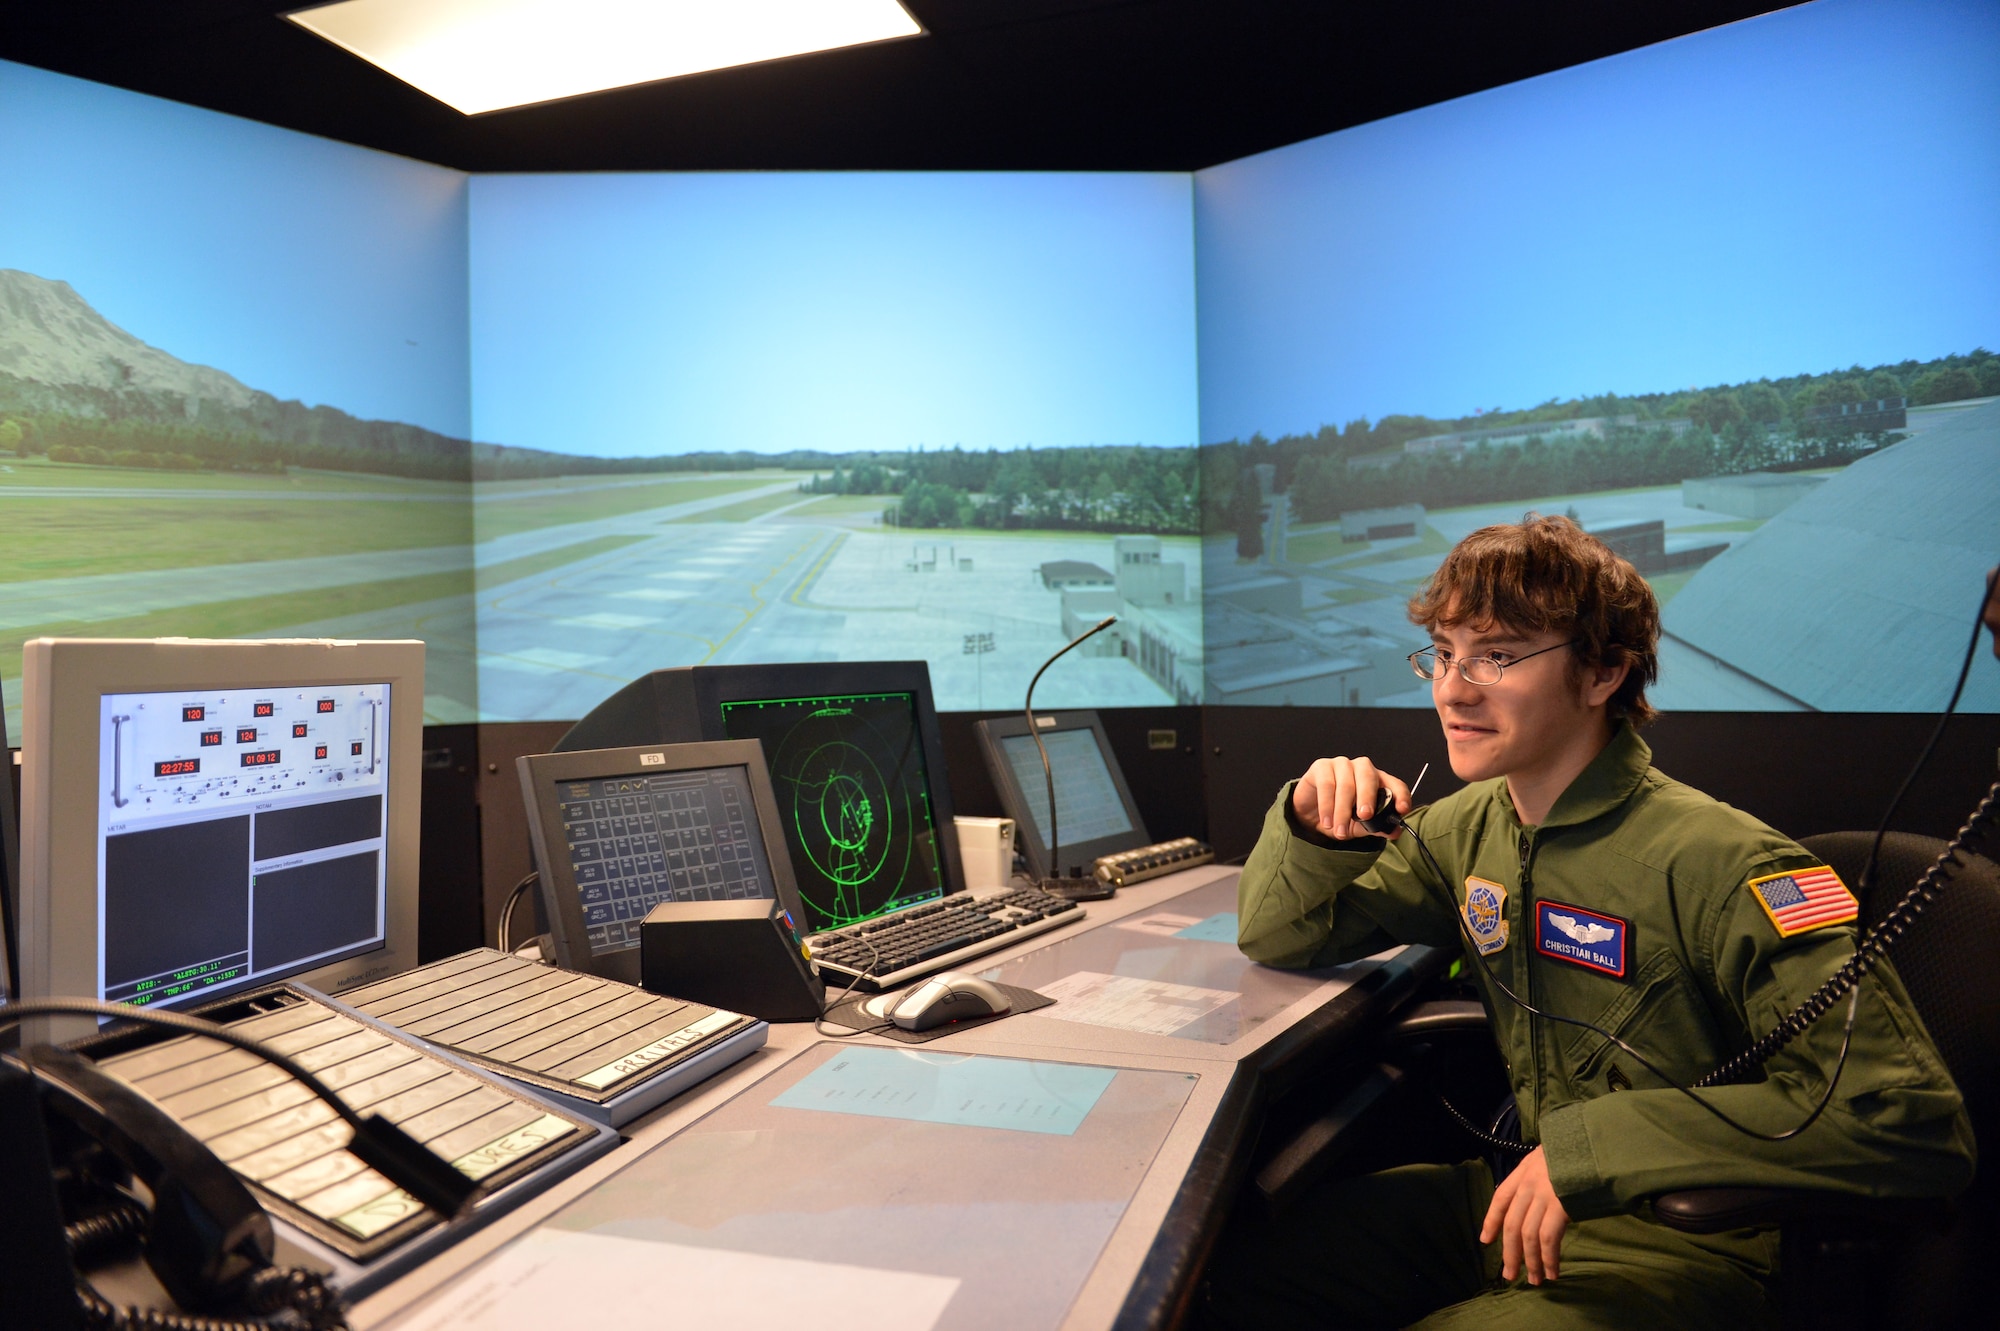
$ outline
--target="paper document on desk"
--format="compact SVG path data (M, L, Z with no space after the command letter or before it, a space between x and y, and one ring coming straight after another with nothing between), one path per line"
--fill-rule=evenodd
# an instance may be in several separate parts
M1113 927L1165 937L1177 936L1184 930L1198 925L1201 921L1196 916L1166 912L1152 914L1115 921Z
M972 1055L930 1053L863 1046L845 1050L770 1101L774 1106L963 1126L997 1128L1057 1135L1073 1135L1117 1073L1111 1068Z
M1064 1020L1149 1034L1170 1035L1239 997L1239 993L1081 970L1037 989L1056 1005L1037 1014Z
M671 1244L601 1234L542 1228L509 1245L391 1326L401 1331L781 1331L821 1324L829 1308L864 1309L869 1331L931 1331L961 1283L957 1278Z

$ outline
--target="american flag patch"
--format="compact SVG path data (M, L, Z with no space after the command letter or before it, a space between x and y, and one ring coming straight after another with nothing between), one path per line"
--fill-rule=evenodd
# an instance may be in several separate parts
M1858 902L1830 867L1818 866L1750 879L1749 886L1781 936L1788 937L1824 926L1854 921L1858 916Z

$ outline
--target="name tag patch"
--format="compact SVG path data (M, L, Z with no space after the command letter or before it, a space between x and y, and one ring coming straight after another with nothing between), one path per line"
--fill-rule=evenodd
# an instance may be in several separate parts
M1630 927L1629 921L1554 901L1538 901L1536 905L1536 951L1546 956L1621 978L1626 974Z
M1463 918L1474 945L1481 956L1491 955L1505 947L1508 940L1508 925L1505 916L1506 889L1502 885L1470 875L1465 881L1466 896L1462 908Z

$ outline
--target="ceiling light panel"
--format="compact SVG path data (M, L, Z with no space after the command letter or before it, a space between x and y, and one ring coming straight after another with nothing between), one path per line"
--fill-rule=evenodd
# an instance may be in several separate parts
M897 0L342 0L288 15L290 20L468 115L728 67L920 34L921 28Z

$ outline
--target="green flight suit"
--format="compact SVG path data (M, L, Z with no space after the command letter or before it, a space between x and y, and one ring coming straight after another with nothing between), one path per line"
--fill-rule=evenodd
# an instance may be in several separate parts
M1347 962L1403 942L1467 951L1459 926L1470 878L1484 880L1483 904L1501 893L1506 940L1483 960L1527 1004L1617 1033L1675 1084L1688 1085L1776 1025L1853 951L1855 928L1833 924L1783 937L1748 882L1819 863L1809 853L1763 824L1651 769L1649 746L1626 726L1559 798L1540 827L1519 824L1502 778L1474 784L1409 817L1446 875L1441 882L1410 836L1336 843L1294 823L1289 785L1272 808L1239 882L1239 945L1251 959L1286 968ZM1760 1280L1775 1266L1775 1235L1759 1231L1691 1240L1645 1218L1644 1199L1664 1191L1718 1185L1818 1187L1867 1195L1946 1196L1970 1182L1975 1146L1957 1091L1892 969L1882 966L1862 986L1851 1051L1829 1108L1805 1133L1780 1143L1759 1142L1730 1128L1594 1032L1531 1017L1493 987L1470 954L1464 970L1481 988L1529 1143L1542 1145L1554 1188L1570 1217L1560 1281L1538 1288L1497 1285L1498 1251L1479 1254L1476 1235L1492 1185L1483 1165L1399 1171L1337 1186L1319 1223L1352 1231L1358 1188L1388 1209L1402 1196L1429 1238L1402 1245L1411 1260L1401 1278L1384 1252L1365 1252L1367 1296L1347 1305L1340 1277L1292 1288L1275 1304L1257 1304L1256 1284L1281 1285L1298 1272L1257 1274L1257 1254L1239 1245L1217 1266L1217 1308L1268 1326L1283 1306L1318 1324L1417 1316L1483 1291L1481 1324L1529 1325L1690 1323L1762 1317ZM1768 1063L1763 1080L1699 1092L1713 1105L1763 1134L1792 1129L1818 1100L1840 1048L1846 1002ZM1694 1303L1672 1311L1639 1272L1682 1288ZM1562 928L1611 942L1572 948L1542 916L1555 911ZM1591 966L1537 949L1539 939L1594 962ZM1579 1257L1602 1279L1573 1281ZM1321 1249L1328 1272L1341 1265L1341 1251ZM1402 1277L1411 1299L1384 1301ZM1456 1275L1437 1264L1458 1246ZM1491 949L1497 920L1481 919Z

